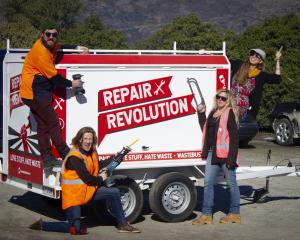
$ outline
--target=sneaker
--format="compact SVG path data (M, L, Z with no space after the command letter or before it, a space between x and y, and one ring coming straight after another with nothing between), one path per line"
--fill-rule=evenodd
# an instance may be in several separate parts
M84 235L88 234L87 229L88 228L81 228L79 232L77 232L74 226L72 226L69 228L71 235Z
M241 223L241 219L240 214L236 214L230 213L229 214L224 217L223 216L220 220L220 223L226 224L233 223Z
M142 232L138 229L134 227L129 224L123 224L125 225L121 225L116 228L118 228L118 232L121 233L140 233Z
M43 159L43 163L44 169L49 168L57 167L61 167L62 163L62 161L57 160L54 156L50 155L48 155Z
M205 214L202 215L197 219L192 222L192 225L201 225L212 224L213 222L213 220L212 215L203 215Z
M40 217L40 219L30 225L29 228L33 230L42 230L42 220Z

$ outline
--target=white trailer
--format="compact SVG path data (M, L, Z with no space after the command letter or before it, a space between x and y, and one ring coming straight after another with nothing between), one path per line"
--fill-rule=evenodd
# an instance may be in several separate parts
M214 94L218 88L229 88L230 64L225 54L225 42L221 51L192 51L168 50L90 50L91 54L82 55L77 51L62 51L56 66L60 73L69 79L75 74L83 75L85 94L76 96L72 90L63 91L59 90L55 92L53 105L59 117L63 136L68 144L82 126L92 126L98 134L98 149L100 161L108 157L137 138L141 139L115 171L116 186L121 189L123 207L127 218L131 223L140 215L143 205L143 190L150 189L149 198L150 207L162 220L172 222L185 220L195 208L197 200L196 186L202 184L205 162L201 157L202 134L196 114L196 101L200 101L196 86L200 87L208 109L211 109ZM43 171L43 163L40 156L36 132L36 124L27 106L23 104L19 96L22 66L28 49L12 49L8 46L3 65L3 147L0 164L1 181L32 192L52 198L59 199L61 195L60 180L60 168L55 168L50 176L46 177ZM295 167L264 167L264 169L240 167L238 171L238 179L284 175L295 173ZM193 79L193 83L188 84L188 79Z

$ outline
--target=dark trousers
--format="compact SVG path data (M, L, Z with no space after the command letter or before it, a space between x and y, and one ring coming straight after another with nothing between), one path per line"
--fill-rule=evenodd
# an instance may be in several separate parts
M120 192L118 188L114 188L100 187L97 191L94 196L93 201L105 200L109 203L110 207L110 212L116 220L117 225L121 225L126 224L126 221L121 203ZM70 232L70 227L73 226L78 234L81 228L81 223L80 219L81 215L81 206L74 206L66 209L66 214L68 222L42 222L42 230L46 231L57 232L66 232L64 233Z
M49 99L40 99L36 100L36 99L31 100L27 99L21 99L30 109L37 123L37 134L40 151L42 157L44 160L46 156L52 155L51 145L51 141L56 148L58 152L63 159L67 154L69 152L69 148L65 142L62 137L61 130L58 117L52 105L52 101Z

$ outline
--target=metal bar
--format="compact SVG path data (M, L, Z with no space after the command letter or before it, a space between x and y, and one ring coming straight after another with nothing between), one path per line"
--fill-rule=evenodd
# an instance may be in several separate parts
M6 50L7 48L7 53L9 53L10 44L10 40L8 38L7 41L7 45Z
M112 53L119 54L117 53L124 54L135 54L139 55L144 54L192 54L205 55L209 55L218 54L223 55L223 51L213 51L185 50L139 50L106 50L102 49L96 50L91 50L90 48L89 52L92 53L96 54L107 53ZM60 52L70 52L74 53L78 52L79 53L83 51L81 50L65 49L61 49Z
M109 53L118 54L135 54L139 55L146 54L170 54L174 55L179 54L187 54L208 55L225 55L226 50L225 52L226 45L224 41L223 44L222 50L218 51L198 50L177 50L177 44L175 41L172 50L132 50L122 49L118 50L100 49L90 49L89 52L93 54ZM7 39L7 51L20 52L27 52L31 49L21 48L10 48L10 41L11 40ZM82 50L70 49L62 49L58 51L60 52L73 53L79 53L83 52Z
M270 166L271 160L271 149L269 149L267 157L267 166ZM266 187L265 188L266 192L269 192L269 186L270 178L268 177L266 177Z
M177 45L176 41L174 41L173 44L173 51L174 53L172 54L176 55Z
M222 47L223 51L223 54L225 57L226 53L226 43L227 42L223 41L223 49Z
M260 178L270 177L279 176L283 176L288 175L295 172L296 171L295 167L279 167L275 168L271 166L269 168L263 167L253 167L249 168L245 167L239 167L238 169L237 176L237 180L247 179Z

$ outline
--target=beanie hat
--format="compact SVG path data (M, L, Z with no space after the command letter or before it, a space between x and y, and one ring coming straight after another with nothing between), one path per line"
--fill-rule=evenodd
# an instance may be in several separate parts
M251 49L250 52L250 54L254 52L258 54L264 62L266 59L266 53L261 49Z
M56 29L59 33L59 27L57 23L56 22L49 19L44 20L40 25L40 29L42 33L43 32L48 29Z

